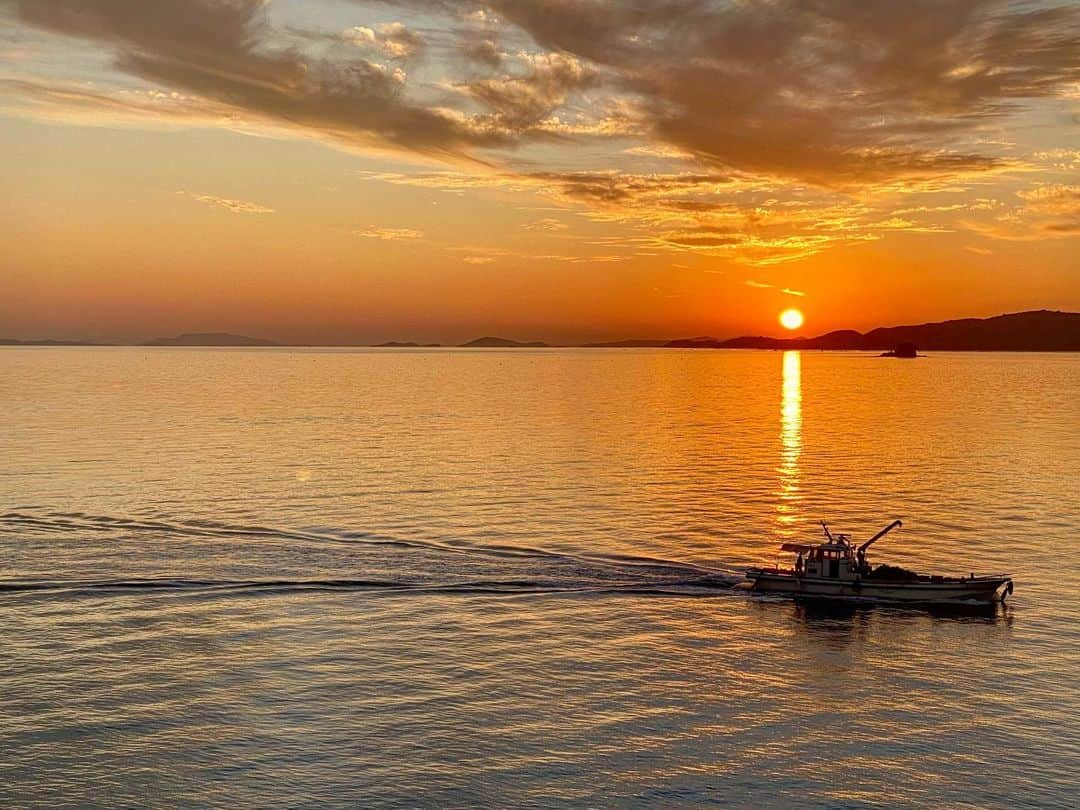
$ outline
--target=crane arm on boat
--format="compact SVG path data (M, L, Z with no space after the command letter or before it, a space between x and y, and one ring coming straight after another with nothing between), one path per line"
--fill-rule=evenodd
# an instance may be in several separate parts
M902 521L898 519L899 520L895 520L864 543L858 548L858 552L865 554L867 548L893 529L902 526Z

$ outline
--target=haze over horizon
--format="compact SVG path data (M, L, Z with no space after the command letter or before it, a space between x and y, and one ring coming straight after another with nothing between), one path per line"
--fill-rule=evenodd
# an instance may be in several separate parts
M271 334L247 334L222 328L204 332L182 330L174 334L150 335L128 338L105 339L76 336L57 338L16 338L29 343L48 341L64 341L108 345L154 345L159 346L178 345L199 346L233 345L231 338L245 341L234 345L257 345L263 341L282 346L378 346L384 344L410 344L418 346L432 346L455 347L490 339L525 344L535 339L531 336L487 332L446 341L433 341L416 340L408 335L368 341L318 342L304 342L281 339ZM593 340L587 338L567 339L560 341L540 341L551 346L578 346L611 342L658 342L705 338L719 342L740 338L766 338L808 340L840 332L867 332L883 329L929 326L968 320L983 320L1045 312L1051 312L1080 317L1080 313L1071 313L1045 309L1022 313L1001 313L983 317L971 316L924 323L880 324L872 328L860 330L841 327L824 332L808 330L804 326L789 331L778 325L760 335L664 335L621 337ZM0 335L0 345L11 337L7 335Z
M264 0L0 0L0 161L9 192L0 199L0 338L135 341L187 332L230 332L294 343L461 342L486 334L557 343L696 336L778 335L777 314L792 305L805 313L804 335L1042 309L1080 311L1080 183L1080 8L1068 3L946 2L712 2L407 0L403 2Z

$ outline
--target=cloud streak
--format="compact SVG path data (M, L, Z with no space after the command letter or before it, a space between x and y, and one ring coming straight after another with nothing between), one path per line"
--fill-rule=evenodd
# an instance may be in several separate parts
M353 230L353 232L356 236L383 241L408 241L421 239L424 235L421 231L410 228L365 227Z
M540 195L563 205L581 207L585 217L597 222L623 225L631 230L625 237L609 237L606 244L637 252L652 250L698 253L732 259L744 264L764 266L800 260L833 248L874 241L895 233L947 234L951 229L926 218L943 212L965 216L998 210L1000 202L983 198L937 206L896 206L895 198L858 200L842 194L801 191L795 199L780 198L793 192L791 186L738 175L700 173L556 172L470 174L458 172L400 173L361 173L366 180L458 193L473 189L509 190ZM539 228L535 222L524 227Z
M274 209L256 203L202 194L193 194L181 191L196 200L209 205L222 208L233 213L242 214L268 214L275 213Z
M1080 185L1043 184L1020 190L1015 194L1022 202L1016 205L996 208L994 217L988 221L967 221L967 228L992 239L1015 241L1030 241L1065 238L1080 236Z

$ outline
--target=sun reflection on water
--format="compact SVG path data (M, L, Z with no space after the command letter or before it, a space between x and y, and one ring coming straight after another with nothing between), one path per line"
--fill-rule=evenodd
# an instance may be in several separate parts
M784 351L782 361L782 391L780 415L781 433L781 448L777 510L778 531L781 537L788 538L795 534L798 517L798 503L800 499L800 472L799 463L802 447L801 355L799 351Z

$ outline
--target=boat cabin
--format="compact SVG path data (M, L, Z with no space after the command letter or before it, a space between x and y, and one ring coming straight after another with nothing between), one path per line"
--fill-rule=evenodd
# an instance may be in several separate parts
M833 535L823 520L822 527L827 541L819 544L784 543L781 547L780 551L797 554L793 572L796 576L815 577L845 580L856 580L871 573L871 568L867 560L866 553L869 546L902 523L898 520L891 523L864 543L856 548L849 535L841 534Z
M795 574L813 577L825 577L843 579L854 579L856 575L864 571L866 565L864 556L858 555L846 536L840 535L825 543L815 545L811 544L785 543L780 547L783 552L796 553Z

